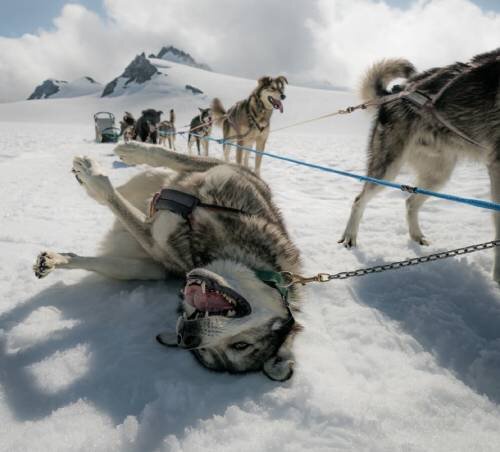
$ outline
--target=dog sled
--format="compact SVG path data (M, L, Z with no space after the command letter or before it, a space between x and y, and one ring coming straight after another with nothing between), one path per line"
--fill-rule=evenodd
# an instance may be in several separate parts
M109 143L107 142L115 143L118 141L120 134L120 129L115 126L115 117L112 113L108 112L99 112L94 114L95 128L96 138L96 142L101 143Z

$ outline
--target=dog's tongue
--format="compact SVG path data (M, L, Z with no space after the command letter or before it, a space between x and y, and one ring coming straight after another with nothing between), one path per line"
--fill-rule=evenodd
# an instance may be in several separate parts
M205 312L212 312L232 309L233 305L229 302L220 294L216 292L210 292L207 290L204 294L201 285L189 285L184 290L184 298L186 302L198 310Z
M281 101L276 99L275 98L275 103L277 104L281 114L282 112L283 114L283 105Z

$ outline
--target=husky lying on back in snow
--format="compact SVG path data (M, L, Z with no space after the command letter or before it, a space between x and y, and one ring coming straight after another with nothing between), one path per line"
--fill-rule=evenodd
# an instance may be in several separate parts
M477 56L468 64L457 63L441 68L435 68L418 74L413 65L404 59L386 60L374 65L367 73L362 85L362 96L364 101L389 94L387 87L391 81L397 78L406 78L408 86L418 82L418 91L427 96L434 96L445 87L434 108L454 127L481 146L475 145L452 131L424 110L418 108L404 98L379 106L373 123L368 149L368 176L383 179L394 179L398 174L404 162L408 162L417 170L417 187L437 191L448 181L459 158L466 157L484 162L488 167L493 202L500 203L500 49ZM347 247L355 246L360 222L366 205L382 187L367 182L353 204L350 217L340 242ZM428 244L420 227L418 219L419 211L428 196L412 193L406 201L408 226L411 239L422 245ZM494 279L500 283L500 249L495 249ZM495 212L494 217L496 232L496 240L500 240L500 212Z
M282 102L286 97L284 93L287 80L283 75L275 78L264 76L258 80L258 84L249 97L238 102L226 111L217 97L212 103L212 114L216 125L222 126L224 139L234 141L240 146L251 147L255 143L256 151L264 151L266 142L270 131L270 119L274 109L278 109L283 114L283 106ZM236 163L248 166L249 158L249 152L236 147ZM260 175L262 154L255 154L255 174ZM223 145L225 162L229 162L229 156L232 146Z
M154 167L172 168L176 173L152 169L136 176L119 188L115 188L96 162L88 157L75 157L72 171L92 198L109 208L118 219L103 241L104 251L100 257L84 257L70 253L44 252L39 255L34 266L35 275L41 279L55 269L84 269L117 279L162 280L169 274L186 277L180 316L175 327L157 337L162 344L176 346L190 350L205 367L218 371L241 372L262 370L271 379L282 381L292 376L294 363L290 347L298 327L293 318L294 305L298 300L297 288L289 288L289 302L273 281L280 271L298 272L300 264L299 253L289 237L278 209L273 203L269 187L248 169L214 160L182 155L158 146L131 143L119 145L114 151L128 164L147 164ZM162 190L151 202L152 196Z

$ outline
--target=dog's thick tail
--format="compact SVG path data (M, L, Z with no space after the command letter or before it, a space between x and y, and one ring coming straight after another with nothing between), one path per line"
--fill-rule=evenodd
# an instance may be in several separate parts
M219 98L214 98L211 105L211 112L214 124L220 127L222 125L226 115L226 111L223 106L222 103Z
M368 69L361 83L360 90L360 94L363 102L365 102L391 93L387 89L388 84L392 81L399 78L407 78L416 73L416 70L412 63L404 59L386 59L376 63Z
M175 114L174 109L171 109L170 111L170 115L169 122L173 125L174 125L176 117Z

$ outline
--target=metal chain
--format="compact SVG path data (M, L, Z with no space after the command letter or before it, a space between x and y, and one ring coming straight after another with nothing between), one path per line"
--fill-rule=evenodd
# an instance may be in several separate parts
M288 272L281 272L284 282L282 287L289 287L295 284L300 284L304 285L313 282L328 282L334 280L342 280L358 276L362 276L374 273L380 273L385 271L398 269L416 265L423 263L435 261L467 254L500 246L500 240L496 240L488 242L469 246L452 250L437 253L425 256L413 258L388 264L381 265L349 271L345 271L334 274L324 273L320 273L311 277L306 277Z

